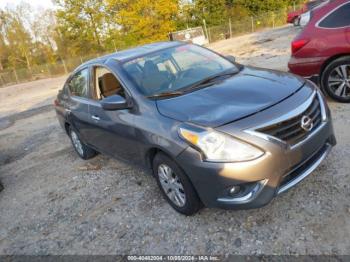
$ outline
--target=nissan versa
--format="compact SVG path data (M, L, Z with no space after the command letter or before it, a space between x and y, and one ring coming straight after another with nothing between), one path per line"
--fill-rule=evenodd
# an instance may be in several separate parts
M89 61L78 67L70 76L55 101L55 105L59 122L70 137L75 150L81 158L88 159L100 152L138 164L145 165L151 169L165 198L174 209L186 215L195 214L202 206L235 209L256 208L268 204L275 196L288 190L309 175L324 159L336 143L329 110L321 93L314 84L301 78L287 73L244 66L236 63L233 57L224 57L212 51L195 45L178 42L161 42L123 51Z

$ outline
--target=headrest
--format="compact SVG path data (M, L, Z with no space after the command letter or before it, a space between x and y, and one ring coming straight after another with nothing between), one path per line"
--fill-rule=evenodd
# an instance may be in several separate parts
M102 84L101 88L102 93L108 92L109 91L118 89L119 85L119 83L118 81L112 73L105 73L100 79L102 78Z
M158 68L153 62L153 61L148 60L150 61L146 61L144 65L144 74L146 74L159 73L159 69Z

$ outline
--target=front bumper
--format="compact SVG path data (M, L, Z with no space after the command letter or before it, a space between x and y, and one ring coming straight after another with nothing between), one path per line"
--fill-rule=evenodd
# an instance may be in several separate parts
M187 148L183 153L178 156L177 160L189 177L204 205L208 207L216 207L228 209L246 209L262 207L267 204L276 196L288 190L296 185L312 173L323 161L336 143L331 119L329 118L321 127L296 147L289 147L277 146L276 143L264 141L266 147L271 149L260 158L252 161L237 163L215 163L203 161L199 152L192 148ZM234 186L240 186L242 189L240 193L233 196L229 194L229 190Z

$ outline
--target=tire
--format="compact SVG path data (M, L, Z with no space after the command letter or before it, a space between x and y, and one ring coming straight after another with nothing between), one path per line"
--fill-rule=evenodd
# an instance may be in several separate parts
M298 17L294 18L293 23L294 26L296 27L300 25L300 19L301 18Z
M188 216L193 215L199 211L202 206L201 202L194 188L186 174L182 170L171 158L162 153L157 153L153 160L153 173L157 181L159 187L164 197L167 201L176 211L180 213ZM170 173L169 178L167 183L163 172L166 168L170 168ZM184 202L181 201L181 195L183 199L184 197Z
M333 61L327 65L323 72L321 76L321 85L326 94L327 94L336 101L344 103L350 103L350 56L344 56Z
M77 131L74 129L70 127L69 130L69 136L70 138L74 149L79 156L81 158L85 160L91 159L92 158L97 155L97 152L93 149L89 147L84 143L81 140ZM80 142L80 146L79 144Z

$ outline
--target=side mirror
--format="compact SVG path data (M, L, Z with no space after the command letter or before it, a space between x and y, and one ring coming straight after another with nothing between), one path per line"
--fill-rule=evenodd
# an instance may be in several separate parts
M226 59L233 63L237 62L236 61L235 57L231 55L226 55L226 57L225 55Z
M127 101L126 99L119 95L112 95L101 100L101 105L104 110L119 110L124 109L131 108L131 106Z

